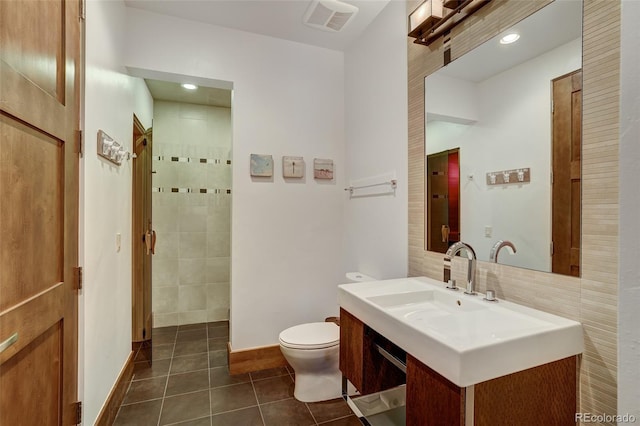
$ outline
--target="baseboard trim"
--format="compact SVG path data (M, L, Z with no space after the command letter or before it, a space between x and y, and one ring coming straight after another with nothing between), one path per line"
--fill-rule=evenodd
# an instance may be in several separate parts
M288 364L281 351L279 345L266 346L241 350L236 351L232 350L230 342L228 344L228 357L230 374L240 374L267 369L287 366Z
M113 424L117 415L119 409L125 396L127 390L133 376L135 351L132 351L129 356L116 382L113 387L94 424L97 426L109 426Z

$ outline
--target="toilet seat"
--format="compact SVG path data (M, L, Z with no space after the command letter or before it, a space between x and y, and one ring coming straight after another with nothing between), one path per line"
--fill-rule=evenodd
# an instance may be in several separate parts
M339 345L340 334L338 326L332 322L318 322L303 324L291 327L281 332L279 336L279 340L281 345L288 348L306 350L327 348Z

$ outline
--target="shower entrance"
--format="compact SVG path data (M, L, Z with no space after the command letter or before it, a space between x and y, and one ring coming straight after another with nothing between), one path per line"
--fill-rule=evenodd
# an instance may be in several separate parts
M230 305L231 174L232 166L231 103L231 90L200 86L186 90L179 82L145 79L153 100L152 204L153 214L153 225L158 241L153 258L152 273L152 297L153 327L161 327L223 321L228 321Z

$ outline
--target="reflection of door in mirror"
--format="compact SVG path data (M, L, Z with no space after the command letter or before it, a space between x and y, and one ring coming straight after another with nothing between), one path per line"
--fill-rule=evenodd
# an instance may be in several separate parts
M450 245L460 240L459 186L459 148L427 155L427 213L427 250L444 253Z
M582 72L579 70L572 73L554 79L552 83L553 97L552 139L553 171L552 200L552 272L575 276L580 276L580 216L581 194L581 161Z

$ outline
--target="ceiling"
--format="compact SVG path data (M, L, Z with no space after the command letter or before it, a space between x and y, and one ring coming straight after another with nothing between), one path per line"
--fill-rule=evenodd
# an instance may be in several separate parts
M314 0L128 0L124 3L129 7L143 9L148 11L263 35L340 51L345 51L353 41L360 37L363 32L389 2L398 0L341 0L359 8L353 20L339 32L330 32L312 28L303 23L303 17ZM201 86L195 91L186 90L177 82L155 79L144 78L153 99L223 107L231 107L231 90L227 90ZM170 79L176 81L183 79Z
M160 100L195 104L231 108L231 90L200 86L195 90L189 90L182 87L180 83L150 79L145 79L145 82L154 100Z
M314 0L148 0L125 0L125 4L129 7L142 9L153 12L230 28L340 51L345 51L363 32L390 1L401 1L399 0L342 0L343 2L356 6L359 10L351 22L339 32L330 32L312 28L303 23L303 16Z
M366 28L390 1L404 1L400 0L341 0L360 8L352 21L339 32L326 32L303 24L303 17L314 0L124 0L127 6L153 12L302 43L342 51L346 50L353 41L360 37ZM520 33L521 39L512 45L504 46L494 42L487 42L440 70L443 74L477 82L532 58L544 52L581 36L582 2L573 0L560 0L554 2L512 27ZM186 91L179 84L147 79L147 84L154 99L231 107L231 91L202 87L195 91Z

